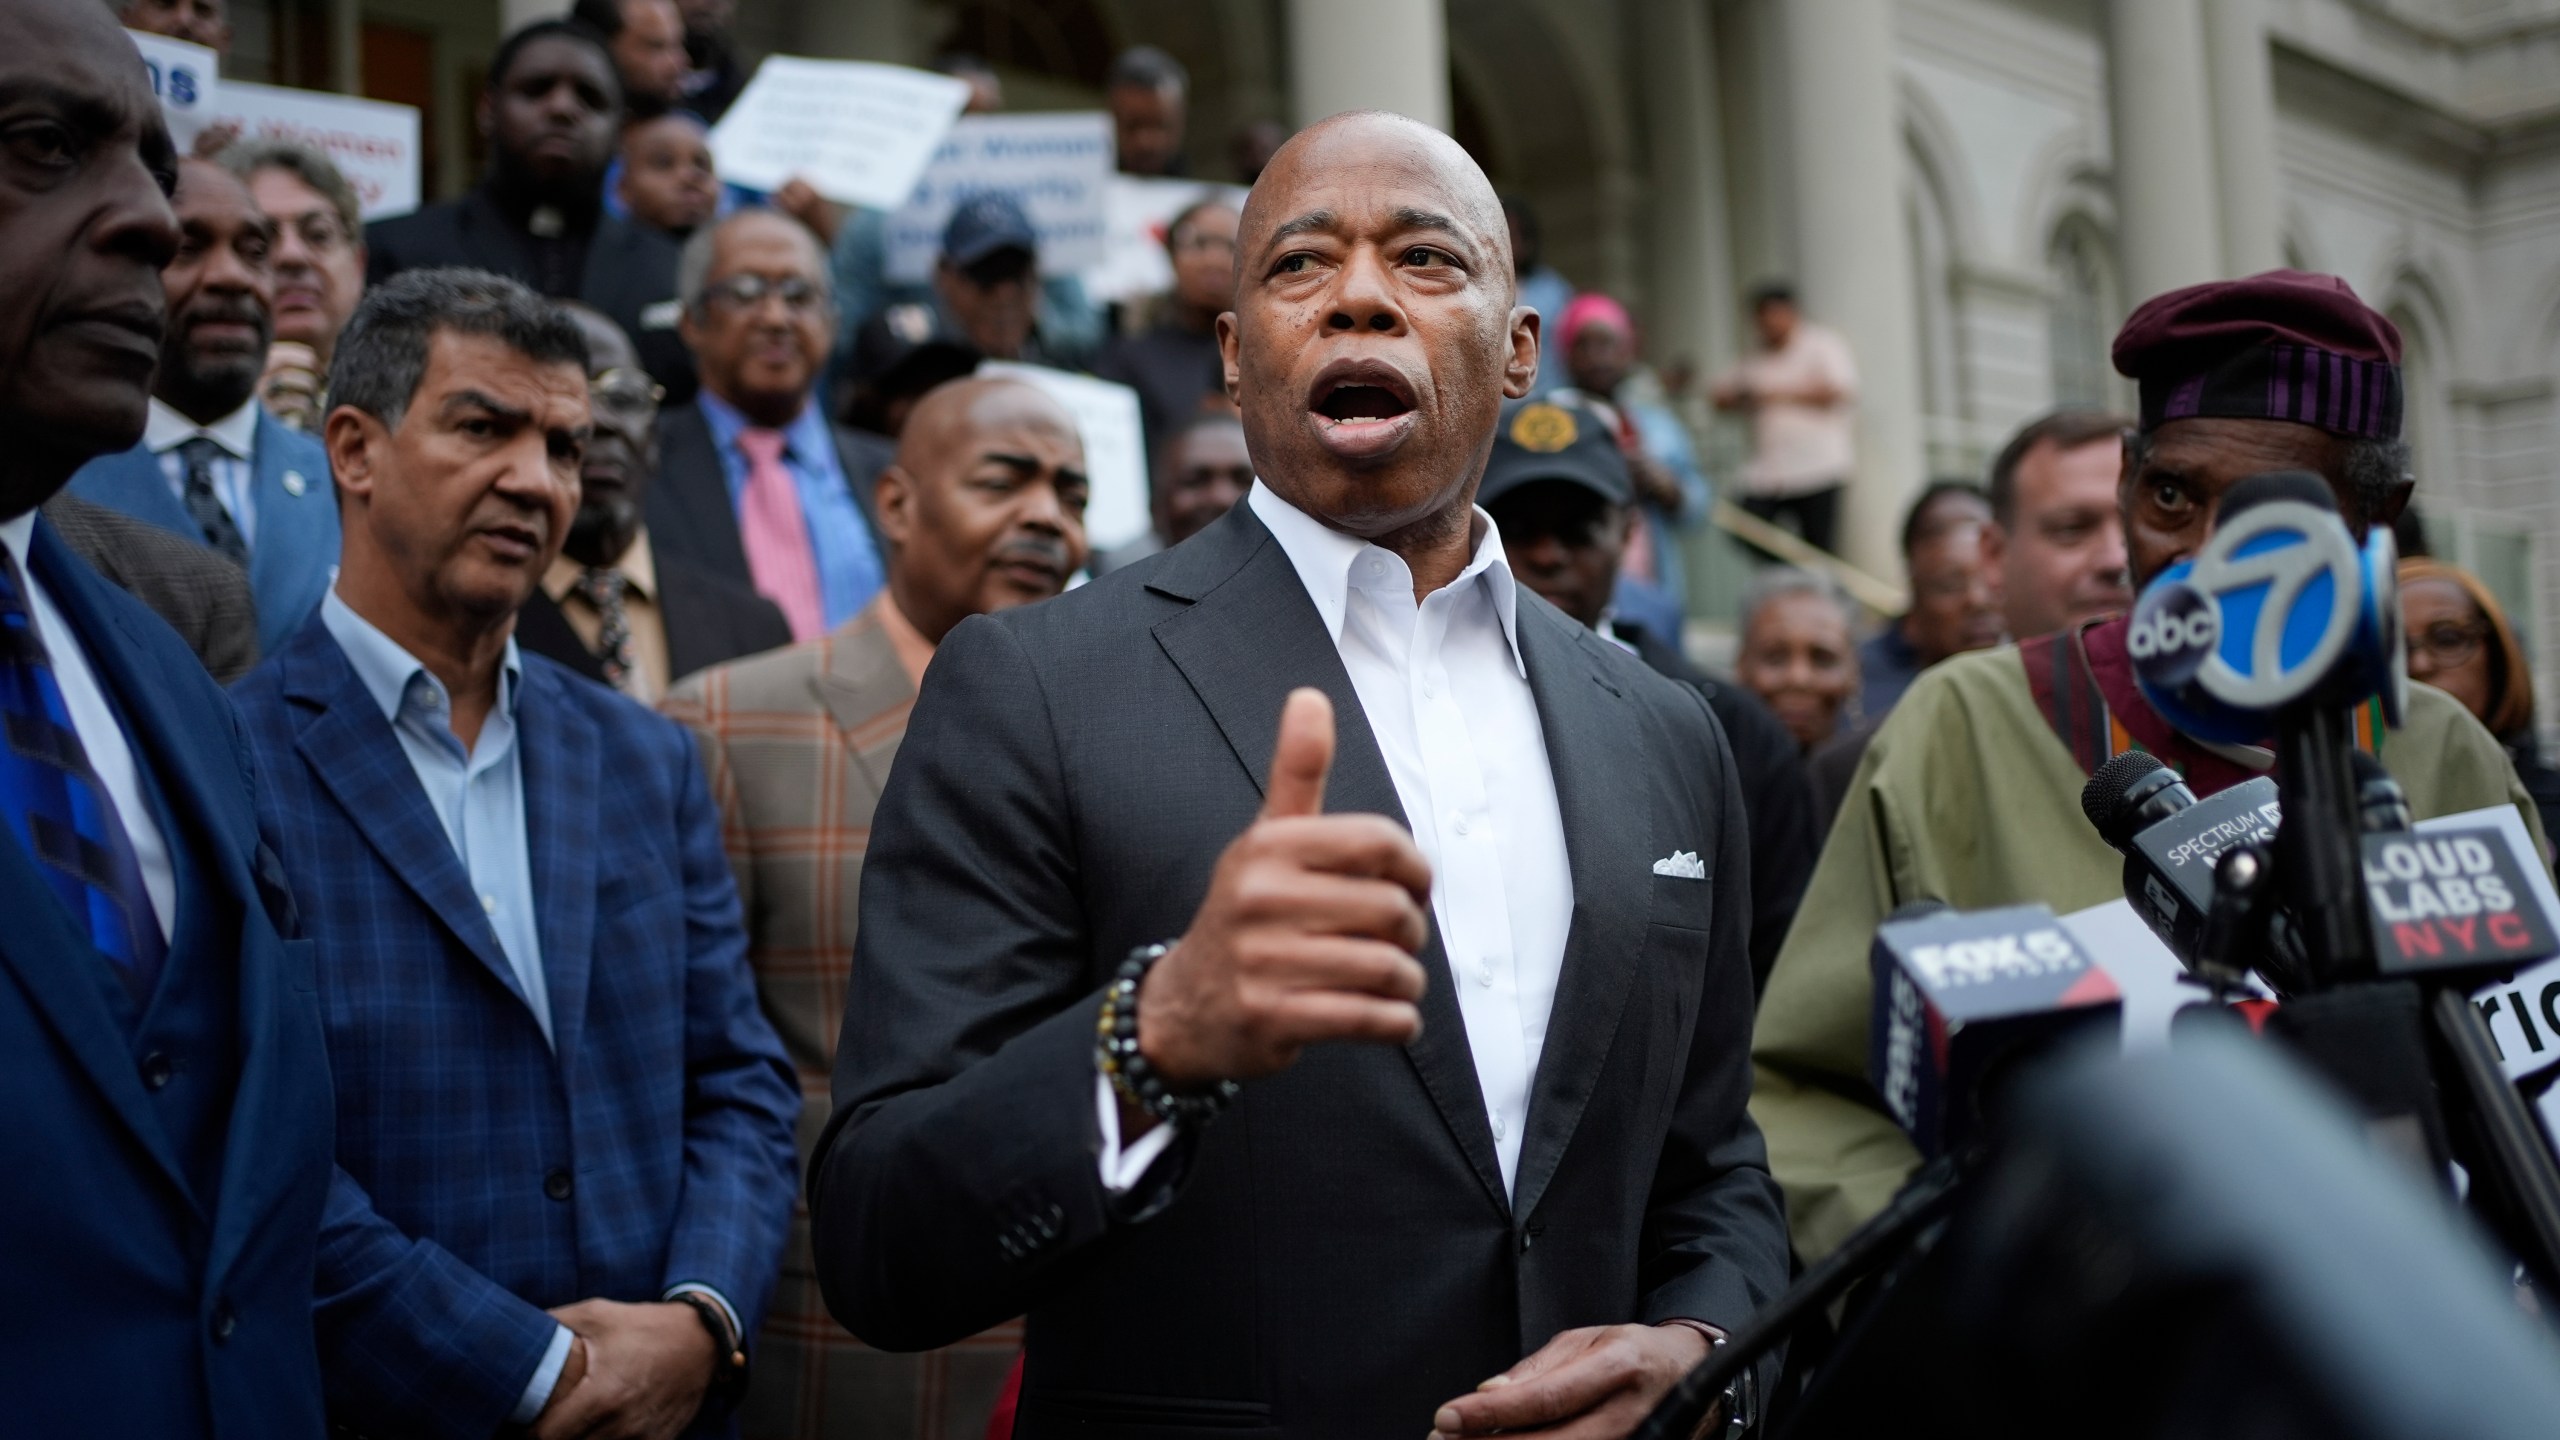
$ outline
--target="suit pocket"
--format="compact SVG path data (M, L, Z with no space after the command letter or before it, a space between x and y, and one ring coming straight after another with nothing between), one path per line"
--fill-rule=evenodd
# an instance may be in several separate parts
M1652 923L1702 931L1711 929L1719 878L1714 873L1698 878L1657 873L1651 878L1652 890L1648 918Z
M1280 1434L1267 1402L1067 1390L1023 1398L1025 1416L1034 1422L1029 1434L1068 1433L1141 1433L1153 1440L1176 1440L1188 1436L1215 1436L1225 1440L1248 1440Z
M308 939L286 939L281 942L283 975L293 990L315 994L318 988L316 974L316 942Z

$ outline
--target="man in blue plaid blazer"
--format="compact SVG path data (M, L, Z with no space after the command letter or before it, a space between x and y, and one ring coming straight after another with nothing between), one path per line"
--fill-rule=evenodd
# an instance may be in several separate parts
M704 776L689 736L631 701L514 646L513 616L558 552L574 513L589 413L583 336L571 320L518 284L474 271L407 273L368 296L338 344L325 429L347 531L340 576L318 614L237 690L267 813L320 959L319 993L338 1090L337 1175L319 1236L317 1326L332 1419L360 1434L485 1437L510 1424L548 1435L719 1433L776 1272L793 1201L798 1088L753 990L739 908Z

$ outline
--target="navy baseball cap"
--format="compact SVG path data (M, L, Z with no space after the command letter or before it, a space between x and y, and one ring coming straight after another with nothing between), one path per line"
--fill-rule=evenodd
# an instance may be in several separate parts
M1476 497L1478 504L1487 505L1514 489L1543 480L1578 484L1614 504L1628 504L1634 499L1631 475L1612 432L1600 416L1583 406L1536 398L1506 403L1502 410L1491 455Z
M1024 210L1011 195L998 191L985 191L964 199L952 210L943 233L941 249L942 256L961 268L971 266L1008 249L1036 257L1038 249L1037 234Z

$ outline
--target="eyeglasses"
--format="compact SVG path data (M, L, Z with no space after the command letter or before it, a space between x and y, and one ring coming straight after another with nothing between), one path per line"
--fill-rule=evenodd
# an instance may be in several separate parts
M703 297L706 304L716 304L740 311L752 310L769 295L778 297L786 309L796 314L812 311L826 296L817 284L802 276L770 277L749 272L733 275L706 286Z
M2433 625L2410 636L2411 658L2423 657L2437 668L2457 668L2468 663L2480 653L2488 635L2488 628L2483 622L2468 625L2446 622Z
M595 407L623 416L644 418L653 415L663 400L664 389L643 371L616 367L600 372L590 377L590 398Z
M1174 240L1170 248L1177 254L1200 253L1214 253L1232 256L1238 248L1233 238L1221 235L1186 233Z

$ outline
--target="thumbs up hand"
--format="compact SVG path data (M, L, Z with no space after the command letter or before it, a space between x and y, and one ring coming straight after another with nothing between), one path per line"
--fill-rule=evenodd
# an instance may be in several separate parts
M1426 938L1431 872L1409 834L1387 817L1371 814L1324 815L1323 796L1334 749L1333 708L1321 691L1298 689L1285 702L1261 815L1223 853L1189 931L1149 972L1138 995L1138 1039L1142 1053L1167 1084L1182 1090L1286 1069L1307 1045L1327 1041L1410 1042L1419 1032L1424 973L1414 956Z

